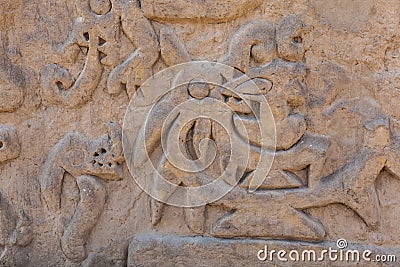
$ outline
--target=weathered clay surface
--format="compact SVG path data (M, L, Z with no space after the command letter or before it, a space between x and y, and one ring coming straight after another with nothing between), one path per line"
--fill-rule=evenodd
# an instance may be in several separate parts
M336 246L338 238L347 239L349 249L372 250L374 254L392 254L400 261L398 219L400 212L400 22L398 0L331 1L313 0L276 1L212 0L193 1L181 0L0 0L0 266L265 266L270 263L257 260L257 252L266 245L272 249L314 249L318 251ZM201 205L177 205L178 201L199 203L190 188L206 186L219 177L223 177L218 184L224 195ZM355 266L356 263L323 261L326 266ZM314 262L291 262L290 266L321 266ZM285 267L289 264L274 259L273 265ZM213 64L209 69L201 69L207 60ZM210 114L188 120L192 114ZM167 68L190 63L182 67L176 71ZM158 97L159 91L173 89ZM386 266L396 266L395 262L387 262ZM170 183L160 183L160 176Z
M289 251L297 246L291 242L266 240L264 241L254 239L240 240L230 240L205 237L188 237L176 235L156 235L149 234L134 236L129 247L128 256L128 266L153 266L157 265L161 262L166 266L187 266L195 264L195 266L263 266L271 264L269 256L272 249L277 251L282 250ZM318 244L303 242L299 257L302 258L302 251L312 250L316 252L316 259L320 256L322 250L330 247L335 250L336 243L324 242ZM356 249L368 249L376 251L381 254L383 251L379 247L369 246L356 243L351 245ZM273 264L273 266L304 266L304 262L285 262ZM257 259L257 253L261 250L265 251L266 246L268 255L266 261L261 261ZM350 263L345 261L346 257L344 254L342 262L336 262L334 266L358 266L358 263ZM330 266L325 261L307 263L307 266ZM390 266L390 264L374 263L370 262L367 266ZM386 250L393 254L399 253L397 248ZM264 253L260 253L261 258L265 257ZM273 258L277 259L277 254L273 254ZM305 254L305 258L308 259L308 254ZM293 254L294 259L297 254ZM286 259L290 259L287 254ZM196 262L192 261L195 257Z

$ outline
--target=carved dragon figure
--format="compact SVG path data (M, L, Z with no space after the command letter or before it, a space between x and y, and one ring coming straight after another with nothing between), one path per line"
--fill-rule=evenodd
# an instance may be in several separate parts
M80 133L69 133L53 148L48 157L39 176L41 185L42 196L49 210L52 214L56 214L60 212L60 204L64 174L66 172L70 174L77 180L77 184L80 192L80 200L71 221L62 236L61 243L63 251L67 258L76 261L82 261L87 257L85 246L91 230L96 224L105 203L106 191L99 179L108 180L118 180L123 178L123 168L121 164L125 161L122 154L121 135L121 129L119 125L115 123L110 123L107 125L108 133L96 140L91 139L85 135Z

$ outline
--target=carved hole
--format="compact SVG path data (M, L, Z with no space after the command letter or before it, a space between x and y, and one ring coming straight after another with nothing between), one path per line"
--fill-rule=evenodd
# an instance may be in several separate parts
M106 44L106 40L102 39L104 38L99 37L99 46L102 46Z
M301 44L303 41L301 37L299 36L293 38L293 42L296 43Z
M107 55L105 53L101 52L99 54L99 58L100 60L104 59Z
M101 154L105 154L107 152L105 148L101 148L100 152Z
M240 179L239 178L238 184L240 184L238 185L243 184L244 181L250 177L253 172L254 171L245 171Z
M122 92L127 92L127 84L125 83L121 83L120 86Z
M59 90L65 90L64 86L63 86L62 82L58 81L57 80L56 85Z
M86 31L83 35L86 41L89 41L89 33L87 32Z
M98 163L99 166L102 167L103 167L103 164L102 163Z
M108 165L111 169L112 166L112 163L108 163Z
M96 151L94 154L94 157L98 157L99 155L98 151L97 153Z
M0 150L3 149L4 145L3 141L0 141Z

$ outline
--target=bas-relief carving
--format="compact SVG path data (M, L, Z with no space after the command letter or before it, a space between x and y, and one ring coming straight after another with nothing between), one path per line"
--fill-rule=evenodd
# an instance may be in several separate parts
M75 62L82 48L87 48L85 66L75 80L68 70L58 64L49 64L42 69L41 78L42 89L41 94L45 103L70 107L76 107L89 101L101 78L104 67L111 69L107 81L107 90L112 95L119 95L123 89L127 90L128 96L132 96L136 89L153 74L152 67L160 57L160 45L172 53L176 49L168 49L169 45L175 44L168 26L162 28L160 34L160 44L151 22L147 17L153 17L146 13L146 4L138 1L76 1L76 2L76 7L80 16L76 21L72 33L60 50L65 62L70 63ZM135 49L125 58L120 58L121 40L121 34L125 35ZM256 7L262 3L254 0L248 7L252 5ZM166 65L171 65L167 58L173 55L169 55L164 58ZM215 7L210 9L216 12L221 8ZM210 8L209 4L203 3L204 6ZM187 53L185 60L188 60ZM169 8L166 10L175 10ZM244 5L244 2L239 4Z
M14 247L24 247L30 244L33 238L33 233L31 227L32 222L24 210L15 211L10 202L2 190L0 190L0 246L3 250L0 259L0 263L4 264L10 261L17 253L17 249ZM20 154L21 148L16 130L14 127L6 125L0 125L0 164L17 158Z
M121 135L121 129L119 125L115 123L110 123L107 125L108 133L94 140L83 134L79 133L69 133L64 136L51 151L43 167L39 177L41 186L42 196L47 206L49 212L53 214L59 214L64 174L68 173L75 178L80 194L80 199L73 216L63 233L61 240L62 249L66 257L72 261L83 261L87 256L86 243L92 229L96 224L98 219L102 212L106 199L106 190L101 180L118 180L123 178L123 170L121 164L125 161L122 154Z
M380 207L374 182L382 171L387 171L399 178L399 138L391 127L391 120L372 99L358 99L350 101L336 101L326 109L324 115L328 118L338 110L345 109L362 117L364 139L362 147L355 157L328 175L321 175L330 145L328 138L311 132L305 114L308 107L307 98L310 93L306 84L307 70L304 62L305 50L304 39L310 28L298 16L284 16L276 23L264 20L253 20L239 28L230 40L227 53L218 61L238 69L238 76L245 74L260 87L262 94L267 98L275 119L277 137L275 159L271 170L263 183L255 193L250 194L252 174L257 167L260 151L253 151L244 176L234 178L240 181L239 185L225 197L206 206L184 209L185 222L192 233L227 238L244 237L259 237L291 240L324 241L326 232L323 224L308 213L307 209L340 203L353 210L372 231L380 225ZM45 66L41 73L41 95L45 104L74 108L87 103L98 86L103 74L107 73L107 89L109 94L117 95L126 89L129 97L153 74L152 66L160 59L168 66L192 61L188 50L169 25L162 25L158 33L154 29L151 20L164 21L184 21L190 19L211 23L230 21L258 7L262 1L225 1L221 4L235 5L225 13L218 9L219 1L196 3L195 11L178 8L188 4L184 1L113 1L77 0L75 4L79 16L69 37L60 49L60 62ZM52 149L39 175L43 198L49 211L59 215L64 174L68 173L75 178L80 194L80 200L61 238L62 251L69 260L81 263L87 256L86 246L91 232L103 210L107 193L102 181L123 179L122 165L124 161L121 144L121 130L117 124L109 124L109 133L95 140L81 133L69 133ZM220 88L210 88L206 81L199 79L191 82L172 98L167 107L160 104L155 112L167 112L172 106L188 99L200 100L210 97L223 101L236 112L234 120L243 120L247 131L252 133L246 142L260 147L260 136L257 121L248 118L252 113L248 106L238 96ZM188 150L187 156L196 159L201 156L200 141L205 138L214 138L218 151L216 164L210 170L216 177L224 166L230 151L226 134L217 124L207 119L198 119L192 123L183 137L190 140L182 145ZM25 246L31 242L30 221L23 210L17 216L6 201L1 201L3 209L1 238L3 246ZM11 112L20 107L24 98L22 90L12 82L6 82L0 89L0 112ZM17 158L20 149L15 130L1 126L0 134L0 162ZM208 181L190 180L171 165L165 157L158 162L159 168L175 183L185 186L198 186ZM151 222L155 231L163 217L165 204L151 198ZM80 52L86 53L85 65L76 79L65 66L75 63ZM152 123L149 152L156 150L160 140L157 128L164 118L159 117ZM133 48L127 57L122 56L121 35L125 35ZM235 90L251 94L246 83L236 85ZM206 212L214 209L220 212L215 218L207 218ZM212 219L210 230L204 225ZM131 246L143 241L133 240ZM363 110L367 106L373 110Z
M64 61L71 63L75 63L82 47L87 49L85 64L77 79L72 76L68 70L58 64L50 64L44 67L41 72L41 96L45 103L70 107L75 107L83 104L90 100L93 93L99 83L103 69L102 64L112 63L112 55L106 59L101 57L107 57L106 52L112 42L116 43L115 39L117 31L114 25L118 22L114 13L101 6L93 6L97 9L93 11L89 1L81 1L79 0L75 2L78 14L81 16L76 19L73 30L69 37L60 49L59 54L65 57ZM106 14L100 14L106 10ZM96 11L101 13L97 15Z
M76 6L79 16L76 20L73 30L70 36L62 46L59 52L61 56L60 60L69 63L73 63L77 60L77 56L83 49L87 49L85 65L78 78L74 79L68 70L57 64L50 64L44 67L41 74L42 97L48 104L75 107L83 104L89 101L100 81L104 69L110 70L107 82L107 90L112 95L118 95L125 87L129 95L133 94L138 86L152 75L151 69L159 56L158 40L150 21L144 16L137 1L87 1L76 0ZM121 48L122 38L124 34L134 48L127 58L121 58Z
M242 27L233 37L230 44L228 54L221 58L221 62L235 67L249 76L259 87L268 100L275 118L277 133L277 153L274 165L272 170L260 189L274 189L306 187L316 182L321 167L324 161L324 155L329 146L329 142L326 138L306 133L306 124L304 116L300 113L305 104L306 86L304 82L306 69L301 61L304 54L304 48L302 42L303 34L307 32L308 28L297 16L290 16L282 19L276 26L272 22L254 21ZM211 90L206 84L202 85L200 80L186 87L169 102L169 110L178 103L191 97L201 99L209 96L226 102L235 112L246 115L238 120L244 120L247 130L251 132L249 143L259 145L260 135L257 122L245 117L252 113L248 106L236 96L227 90ZM192 157L196 159L196 151L199 145L199 141L212 136L217 145L222 164L227 161L224 155L230 155L230 149L229 141L218 124L202 119L195 122L192 137L185 137L192 140L194 149ZM186 50L171 29L164 27L161 31L161 55L165 62L172 64L182 63L190 60ZM317 236L323 236L323 227L315 224L314 220L294 210L288 211L289 207L279 204L285 211L276 215L272 221L277 221L282 216L280 223L289 217L286 212L291 212L293 217L297 216L299 221L304 221L304 227L310 229L306 234L296 234L300 237L313 238L315 229L319 228ZM204 215L205 206L200 208L185 209L185 217L190 229L197 233L203 233ZM247 166L242 166L246 171L246 177L235 177L243 180L240 186L248 189L252 177L252 173L257 167L260 152L254 151ZM177 184L182 183L188 186L184 180L185 174L175 170L164 158L159 168L180 180L172 179ZM164 204L152 198L152 223L156 226L161 219ZM261 231L254 229L254 233L235 233L240 236L264 235L263 232L268 232L267 236L282 235L282 229L275 228L275 230ZM222 222L227 218L223 217L213 231L214 235L224 236ZM221 200L220 205L237 210L236 201ZM295 237L298 226L297 220L291 229L285 230L288 237ZM159 131L152 131L149 140L160 140ZM246 84L239 83L235 90L246 92ZM168 113L164 106L160 105L156 114ZM150 125L160 125L164 118L156 117L160 122L150 122ZM257 34L263 30L269 29L264 35ZM229 211L228 218L237 218ZM231 230L229 236L235 236ZM149 152L153 149L150 143ZM218 201L210 205L218 205ZM280 34L275 34L277 28ZM169 192L168 196L174 192Z
M229 64L249 76L265 93L275 118L277 137L275 160L270 172L257 192L253 194L247 193L255 166L250 164L246 166L247 174L241 181L240 185L225 197L205 207L184 209L186 222L190 230L199 234L208 234L219 237L268 237L288 239L322 241L325 237L325 230L323 224L308 214L307 209L339 203L353 210L370 229L377 229L380 221L380 209L374 183L381 171L386 170L394 174L399 174L395 168L398 157L394 149L397 139L389 129L389 118L380 111L375 111L370 119L364 118L365 138L363 147L355 158L337 170L326 176L322 176L327 151L330 145L328 138L308 132L304 113L307 107L306 67L303 61L305 50L303 40L310 29L296 16L283 17L277 24L265 21L253 21L243 26L234 34L229 46L228 53L219 60L223 63ZM218 96L203 80L195 81L176 95L169 109L160 104L158 114L163 114L181 101L191 98L203 99L208 96L223 99L237 113L246 113L246 105L238 105L233 95L223 90L219 92L223 97ZM190 61L189 53L171 29L165 26L160 32L161 57L168 66ZM218 142L218 126L204 119L200 119L192 124L193 131L188 144L195 149L189 157L198 158L199 139L213 137L223 162L223 155L229 154L229 148L224 147L224 142ZM160 168L174 183L186 186L199 186L201 182L189 183L184 179L185 175L177 170L165 159L160 162ZM205 232L205 210L215 208L225 210L225 214L215 221L209 233ZM155 229L162 218L164 204L152 198L151 202L152 222ZM250 122L245 124L252 134L248 142L257 145L257 126ZM148 138L153 141L154 145L158 144L157 132L152 129ZM327 109L326 114L337 108L334 103ZM163 118L158 117L159 122L150 122L150 125L160 125ZM361 101L358 107L372 105ZM257 34L266 29L268 34ZM154 147L150 146L149 151L153 151ZM168 192L167 198L174 192ZM382 149L388 151L382 154Z

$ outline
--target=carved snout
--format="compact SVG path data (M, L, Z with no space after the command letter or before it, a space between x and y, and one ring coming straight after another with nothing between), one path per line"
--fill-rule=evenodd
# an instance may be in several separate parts
M94 142L93 141L91 152L86 161L86 168L88 174L97 176L100 178L108 180L118 180L123 178L123 168L121 164L125 161L124 160L122 145L122 130L120 125L116 123L111 122L106 125L108 130L106 135Z
M296 61L300 61L303 59L306 48L303 42L304 35L311 30L311 27L305 24L299 17L292 15L293 16L288 16L281 19L277 26L276 32L276 36L279 56L283 59L294 62Z
M219 60L222 63L232 66L246 73L248 71L251 57L257 62L261 64L264 64L270 61L275 57L276 51L275 30L275 26L273 23L266 21L252 21L239 29L230 42L228 54Z

